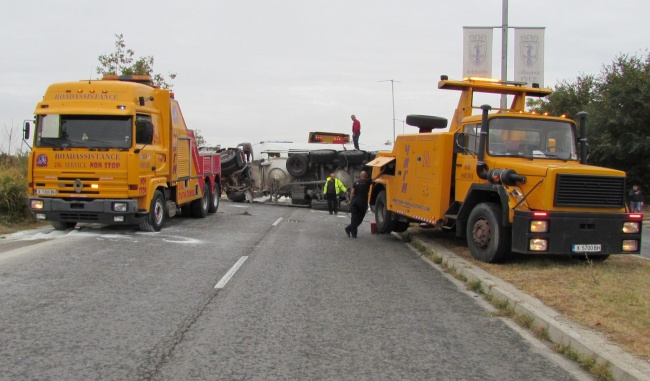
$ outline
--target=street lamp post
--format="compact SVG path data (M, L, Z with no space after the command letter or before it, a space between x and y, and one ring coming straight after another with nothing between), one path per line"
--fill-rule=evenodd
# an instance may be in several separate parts
M395 141L395 111L394 92L394 82L400 83L399 81L392 79L388 79L390 80L382 80L377 82L391 82L392 105L393 119L393 145Z

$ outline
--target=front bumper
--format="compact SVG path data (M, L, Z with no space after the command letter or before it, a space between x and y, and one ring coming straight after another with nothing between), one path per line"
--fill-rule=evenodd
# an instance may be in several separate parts
M52 221L113 224L136 224L141 221L145 214L138 214L138 204L137 200L127 199L66 199L29 197L29 207L40 220L43 215L45 220ZM113 204L117 202L127 204L126 211L118 212L113 210ZM35 209L31 207L33 200L41 200L43 203L43 209Z
M588 253L595 255L617 254L621 253L630 254L638 254L641 249L641 240L642 222L641 218L633 218L630 214L622 213L584 213L548 212L546 217L533 216L533 212L515 210L512 228L512 251L517 253L532 254L584 254L584 252L575 252L575 245L583 245L580 247L600 247L600 250ZM530 225L533 220L548 220L548 231L544 233L531 232ZM530 242L534 239L547 240L547 251L530 251ZM623 224L628 221L639 222L639 233L623 233ZM636 251L623 251L623 244L624 240L636 240L638 244Z

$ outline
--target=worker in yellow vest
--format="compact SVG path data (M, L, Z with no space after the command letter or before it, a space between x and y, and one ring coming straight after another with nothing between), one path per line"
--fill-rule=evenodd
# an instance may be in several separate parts
M338 214L338 200L339 194L345 193L347 190L344 185L342 181L337 178L335 172L331 172L325 183L323 192L326 197L328 205L329 214Z

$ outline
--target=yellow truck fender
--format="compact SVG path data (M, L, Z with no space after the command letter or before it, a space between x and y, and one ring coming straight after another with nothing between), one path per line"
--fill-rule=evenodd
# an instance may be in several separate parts
M479 184L472 184L458 212L456 223L456 233L457 237L465 237L466 233L465 229L471 212L474 207L481 203L494 203L500 205L502 210L504 226L512 226L509 217L509 210L508 195L506 189L502 186L497 184L481 183Z
M168 185L164 177L151 177L147 183L147 192L145 198L141 198L138 204L139 210L145 212L149 212L151 204L155 191L161 188L166 201L169 199Z

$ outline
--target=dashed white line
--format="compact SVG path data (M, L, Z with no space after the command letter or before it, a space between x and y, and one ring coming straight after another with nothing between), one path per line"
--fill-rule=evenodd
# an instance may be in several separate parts
M284 217L281 217L277 219L272 225L272 226L276 226L280 223L283 218Z
M214 288L217 289L222 289L235 273L247 259L247 256L242 256L233 266L221 279L215 286Z

